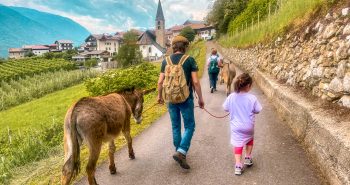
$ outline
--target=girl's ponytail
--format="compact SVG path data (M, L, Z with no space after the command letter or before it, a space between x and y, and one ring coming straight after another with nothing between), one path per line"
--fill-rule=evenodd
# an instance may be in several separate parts
M253 81L252 80L252 79L249 74L245 73L242 74L237 77L237 79L234 84L234 90L237 94L238 93L244 88L249 85L251 85Z

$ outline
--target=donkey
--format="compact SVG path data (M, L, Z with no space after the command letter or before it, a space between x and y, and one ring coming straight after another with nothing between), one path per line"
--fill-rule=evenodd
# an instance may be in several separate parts
M236 75L236 71L232 61L230 60L224 59L223 66L221 69L220 74L220 79L219 81L221 85L224 82L226 85L226 94L228 97L231 92L231 87L234 79Z
M127 141L129 156L130 159L135 159L135 155L132 146L132 139L130 135L130 117L133 116L138 124L142 122L143 100L144 102L143 95L148 92L138 92L134 90L133 91L121 93L120 94L114 93L105 96L93 97L87 97L81 99L70 107L66 114L64 126L64 141L65 161L62 170L61 184L68 185L71 181L80 171L80 147L83 141L85 141L89 150L89 154L88 163L86 167L86 171L88 176L88 181L90 185L96 185L95 173L96 163L99 157L103 141L104 142L109 142L109 169L111 174L116 174L116 169L114 159L114 155L116 148L113 140L122 132Z

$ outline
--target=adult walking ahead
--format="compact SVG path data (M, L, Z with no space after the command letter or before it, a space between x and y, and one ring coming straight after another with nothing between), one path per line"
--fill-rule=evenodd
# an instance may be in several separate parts
M216 86L220 69L219 67L223 66L220 64L222 63L221 59L217 53L217 51L216 49L212 49L211 55L208 59L207 63L208 69L209 78L210 82L211 93L214 93L212 92L216 91Z
M182 36L176 36L172 42L173 55L167 57L162 63L161 71L158 83L158 102L162 104L166 101L172 124L173 143L175 147L176 152L173 156L174 160L178 162L183 169L190 169L190 167L186 161L186 156L190 147L191 141L195 128L193 93L193 87L198 96L198 103L200 108L204 108L204 103L202 95L201 88L197 73L198 71L198 66L194 58L184 54L189 44L188 40ZM181 114L184 122L184 135L181 134Z

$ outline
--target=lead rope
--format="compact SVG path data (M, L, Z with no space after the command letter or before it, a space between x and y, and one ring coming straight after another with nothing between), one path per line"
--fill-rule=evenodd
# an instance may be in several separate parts
M223 116L217 116L211 113L205 108L202 109L209 114L211 116L215 118L221 119L225 118L231 114L229 113ZM201 108L199 106L195 106L195 108Z

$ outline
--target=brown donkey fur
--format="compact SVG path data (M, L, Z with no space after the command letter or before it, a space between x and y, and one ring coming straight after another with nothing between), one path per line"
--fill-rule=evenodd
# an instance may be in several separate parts
M79 173L80 167L80 147L83 141L85 141L89 150L89 156L88 163L86 167L86 171L88 176L88 183L93 185L97 184L95 177L95 173L96 163L99 157L103 141L104 142L109 142L109 155L110 163L109 168L111 174L116 174L116 169L114 159L115 148L114 139L122 132L127 141L129 152L129 157L134 160L135 156L132 146L132 139L130 135L130 117L133 115L138 124L142 121L143 99L143 93L134 91L120 94L115 93L104 96L82 98L69 109L66 114L64 128L64 140L65 162L62 171L62 184L65 185L70 184L71 180Z
M228 60L224 60L223 65L220 72L220 83L221 85L223 81L226 85L226 92L227 96L231 93L231 89L233 81L236 75L236 71L232 61Z

